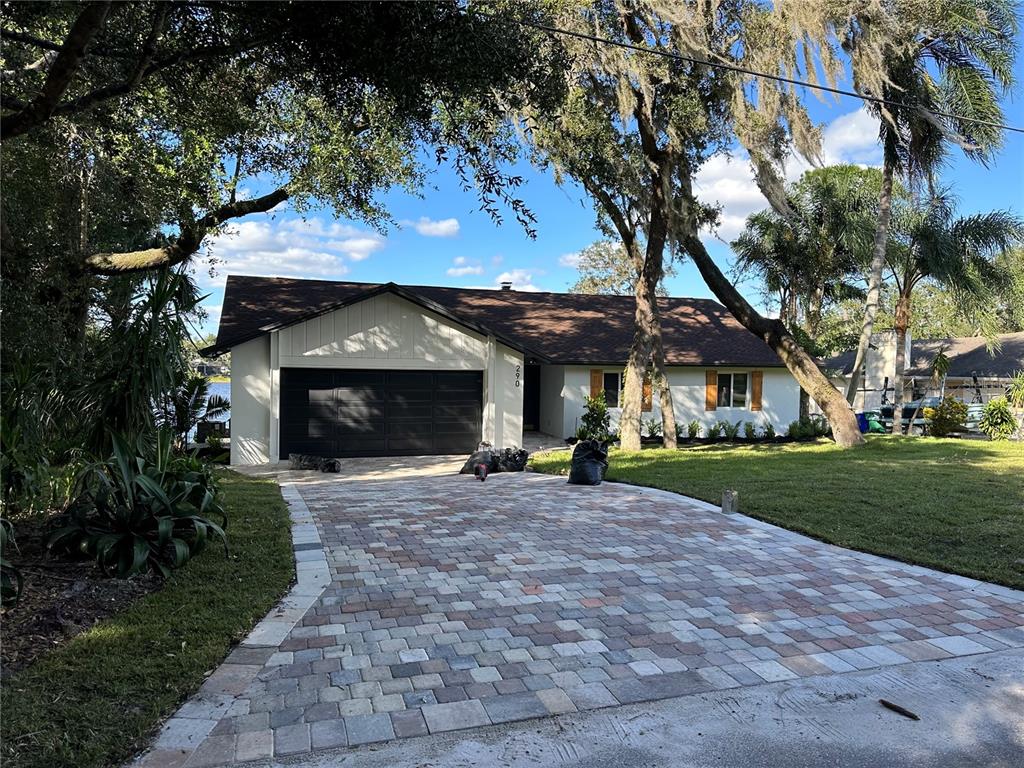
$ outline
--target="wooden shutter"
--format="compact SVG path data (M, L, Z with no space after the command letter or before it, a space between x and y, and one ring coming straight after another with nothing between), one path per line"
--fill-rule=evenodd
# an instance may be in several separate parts
M705 411L714 411L717 407L718 392L717 383L717 370L706 370L706 377L705 400Z
M590 369L590 396L595 397L603 391L603 369Z
M648 412L652 411L652 383L649 375L644 378L642 388L642 412Z
M751 377L751 402L750 411L762 411L763 371L757 370L752 372Z

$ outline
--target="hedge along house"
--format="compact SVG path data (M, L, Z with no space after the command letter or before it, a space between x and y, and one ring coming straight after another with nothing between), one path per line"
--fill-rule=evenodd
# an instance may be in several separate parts
M274 463L295 452L331 457L466 453L482 439L500 447L522 446L524 431L538 431L559 437L574 436L588 396L604 391L617 424L623 370L633 334L633 297L414 286L258 277L228 277L216 344L203 352L208 356L231 352L231 463L236 465ZM704 299L660 298L665 350L676 417L681 424L696 419L705 429L718 420L770 423L780 432L799 415L799 387L771 349L739 325L720 304ZM644 418L660 420L659 405L648 384L644 390Z

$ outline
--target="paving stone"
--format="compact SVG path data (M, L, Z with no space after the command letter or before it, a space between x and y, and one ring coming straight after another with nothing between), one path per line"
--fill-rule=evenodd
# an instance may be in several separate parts
M596 709L616 705L620 703L602 683L589 683L570 689L565 692L578 710Z
M348 739L344 719L339 718L331 720L325 720L312 723L310 728L312 750L344 747L348 745Z
M266 730L239 733L236 740L235 753L235 760L241 762L271 758L273 754L273 732L267 728Z
M396 737L402 738L426 735L428 731L426 723L420 710L416 709L392 712L391 715L392 724Z
M543 716L550 713L536 692L528 692L480 699L492 723L501 723Z
M384 741L394 738L395 734L390 716L386 714L370 714L368 715L355 715L344 719L345 727L347 731L349 746L357 746L363 744Z
M564 690L555 688L537 691L534 695L540 700L550 714L554 715L577 711L577 708L573 702Z
M480 700L469 700L456 702L424 706L421 711L430 733L436 733L486 725L490 725L490 719Z
M694 672L689 671L632 679L614 680L603 684L620 703L624 704L668 698L702 692L710 689L709 684Z
M189 768L207 768L211 766L221 766L232 761L235 756L235 745L236 737L232 735L211 736L203 741L201 745L196 749L186 763Z
M307 752L311 750L310 735L310 725L302 723L303 724L289 725L273 729L273 747L275 756L283 756Z

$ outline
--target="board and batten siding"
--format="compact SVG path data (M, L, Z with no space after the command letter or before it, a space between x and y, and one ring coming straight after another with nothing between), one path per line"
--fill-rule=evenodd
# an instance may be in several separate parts
M283 329L280 333L280 367L314 367L448 369L481 370L488 366L488 338L456 325L394 294L384 293Z
M790 422L799 418L799 386L785 368L752 368L719 366L713 369L719 373L763 371L761 409L717 407L713 410L706 410L707 386L707 367L669 367L668 372L676 421L683 425L694 419L700 422L705 433L708 427L718 421L750 421L759 426L769 420L779 434L784 433ZM591 372L593 368L589 366L561 366L552 368L551 377L555 379L554 368L562 369L562 386L543 386L544 368L542 368L542 424L546 408L552 410L556 407L548 401L559 391L562 402L561 434L548 432L560 437L569 437L574 435L585 410L585 400L591 390ZM649 410L642 414L643 419L661 419L659 399L655 392ZM612 428L617 429L621 408L610 408ZM622 371L622 368L610 367L601 370L608 372Z
M523 355L493 339L472 331L396 295L386 293L267 334L232 348L232 373L231 464L247 465L268 463L278 453L280 413L280 368L307 368L483 370L483 416L480 438L500 447L522 446L523 420Z

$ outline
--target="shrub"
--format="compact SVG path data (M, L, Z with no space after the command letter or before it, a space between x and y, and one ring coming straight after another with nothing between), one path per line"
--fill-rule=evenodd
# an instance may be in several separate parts
M951 395L947 395L936 407L926 407L923 411L923 415L928 425L929 433L937 437L943 437L953 432L963 431L968 411L967 407L963 402Z
M762 428L762 437L766 439L774 439L776 436L775 428L771 421L766 421Z
M648 437L660 437L662 434L662 424L661 420L652 417L652 418L642 421L642 426Z
M748 421L744 423L744 434L746 439L753 441L756 437L756 431L755 426L752 422Z
M1006 398L1001 397L990 400L985 406L982 417L979 423L979 430L993 440L1001 440L1006 439L1013 434L1017 427L1017 422Z
M800 421L794 420L788 426L787 434L790 438L797 439L801 439L804 435L803 428Z
M1006 389L1006 396L1010 405L1016 408L1024 408L1024 370L1018 370L1014 375L1010 383Z
M820 437L826 436L829 433L830 427L827 420L823 415L815 414L809 418L809 436ZM805 432L808 428L805 425Z
M713 440L719 438L722 433L722 426L723 422L716 422L709 427L708 426L707 434L708 438Z
M605 442L609 440L611 414L609 413L603 390L596 395L587 397L585 403L585 409L580 426L577 431L577 437L582 440L591 439Z
M208 467L194 456L173 456L170 432L160 432L154 445L148 447L141 441L132 451L122 436L112 435L113 453L110 459L95 464L83 477L83 488L64 516L64 525L51 536L48 545L51 549L82 553L94 559L105 573L115 572L123 578L150 568L166 577L172 568L178 568L203 549L212 535L219 538L227 550L224 528L226 521L213 476ZM213 522L211 515L220 518L221 524Z
M698 420L694 419L689 422L687 426L687 433L689 438L694 439L700 436L701 429L701 425Z
M721 421L722 429L726 437L729 441L733 441L738 437L742 422L740 421L733 423L726 421Z

